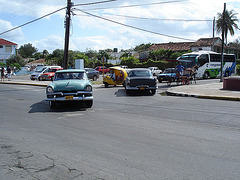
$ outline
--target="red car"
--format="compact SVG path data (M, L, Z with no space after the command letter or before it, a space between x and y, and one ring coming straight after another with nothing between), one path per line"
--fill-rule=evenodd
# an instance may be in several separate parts
M58 70L62 70L64 68L51 68L49 69L45 72L42 74L41 75L39 78L39 81L47 80L51 80L52 81L54 77L56 71Z
M104 66L105 67L101 66L99 66L94 69L97 71L99 71L99 73L103 73L104 70L104 73L108 73L110 70L110 69Z

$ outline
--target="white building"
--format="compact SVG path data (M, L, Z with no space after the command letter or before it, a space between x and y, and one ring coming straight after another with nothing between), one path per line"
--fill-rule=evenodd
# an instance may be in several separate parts
M0 38L0 62L5 63L6 63L6 60L10 58L12 55L16 55L16 50L17 44Z

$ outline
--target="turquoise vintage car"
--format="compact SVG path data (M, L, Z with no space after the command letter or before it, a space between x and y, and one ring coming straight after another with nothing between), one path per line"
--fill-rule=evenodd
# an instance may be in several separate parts
M66 101L79 101L85 103L85 104L87 108L91 108L93 104L93 100L92 87L91 83L87 76L86 72L84 70L74 69L69 69L67 70L62 70L56 71L53 81L47 86L46 90L46 94L47 98L44 100L49 101L50 108L55 108L57 102Z

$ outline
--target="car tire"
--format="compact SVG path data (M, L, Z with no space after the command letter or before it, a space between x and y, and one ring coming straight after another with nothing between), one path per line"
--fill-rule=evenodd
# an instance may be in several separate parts
M40 81L42 81L42 77L41 76L37 79Z
M57 108L56 107L56 102L54 101L49 101L49 105L51 109Z
M153 90L150 90L152 95L155 95L156 93L156 89L151 89Z
M97 76L93 76L93 81L96 81L97 80Z
M85 104L87 108L91 108L93 104L93 100L89 100L91 101L86 101Z
M108 89L108 83L104 83L106 89L107 87Z

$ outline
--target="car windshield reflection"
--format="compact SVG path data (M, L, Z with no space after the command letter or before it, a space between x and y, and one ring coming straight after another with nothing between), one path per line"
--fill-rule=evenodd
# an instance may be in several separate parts
M84 80L88 79L85 73L83 72L65 72L63 73L56 73L54 81L55 79L55 81L62 80L71 80L69 79L74 80L80 80L84 79Z
M150 77L151 75L150 71L140 70L135 70L137 71L133 71L129 72L129 75L127 76L132 77Z

